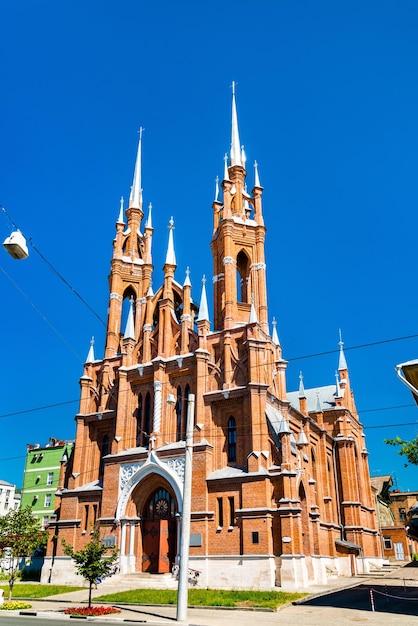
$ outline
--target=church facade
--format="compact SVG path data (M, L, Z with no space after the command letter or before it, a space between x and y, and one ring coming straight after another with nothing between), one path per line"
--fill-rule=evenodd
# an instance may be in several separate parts
M154 291L151 205L145 220L141 183L141 133L128 209L122 206L116 227L109 281L109 305L104 358L97 359L91 346L80 381L81 393L72 458L63 459L55 514L50 524L50 539L41 579L68 583L75 579L71 561L62 554L62 538L79 550L89 539L92 528L98 528L106 545L118 547L120 574L169 572L178 565L182 522L186 424L189 411L193 420L193 455L189 566L196 576L198 586L215 588L294 589L327 582L328 577L366 572L381 561L381 548L363 431L356 409L342 343L336 384L305 390L301 376L300 389L289 394L286 389L286 364L274 322L271 331L267 305L263 192L256 163L252 191L247 191L246 157L240 143L235 97L233 89L231 151L225 159L223 179L213 202L213 328L210 324L205 280L201 290L199 308L192 299L189 271L181 285L175 278L176 260L171 220L162 285Z

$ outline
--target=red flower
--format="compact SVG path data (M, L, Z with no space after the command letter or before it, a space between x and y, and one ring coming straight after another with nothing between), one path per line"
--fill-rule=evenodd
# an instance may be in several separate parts
M86 616L100 616L118 613L121 613L120 609L114 607L96 606L89 607L72 607L64 610L65 614L73 615Z

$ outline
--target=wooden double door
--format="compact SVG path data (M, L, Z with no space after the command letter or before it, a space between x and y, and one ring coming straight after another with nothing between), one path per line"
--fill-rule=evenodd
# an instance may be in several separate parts
M152 573L166 573L170 572L176 556L177 540L177 526L175 514L175 504L174 499L166 489L157 489L151 496L147 502L144 512L142 522L142 571Z

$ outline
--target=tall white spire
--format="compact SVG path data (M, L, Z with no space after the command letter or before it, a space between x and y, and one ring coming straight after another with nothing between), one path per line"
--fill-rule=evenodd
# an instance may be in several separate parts
M303 377L302 372L300 372L299 379L300 380L299 387L299 398L306 398L306 393L304 388Z
M348 370L344 352L343 349L344 343L342 340L342 336L341 329L339 329L339 336L340 340L339 343L340 349L339 360L339 364L338 369L341 370Z
M150 202L148 207L149 213L148 211L148 216L146 224L146 228L152 228L152 203Z
M206 320L204 321L209 321L208 305L207 300L206 290L205 286L206 282L206 278L207 277L203 276L202 281L202 289L200 303L199 308L199 312L197 320L198 322L201 321Z
M231 142L231 166L237 165L242 166L241 157L241 146L239 136L237 114L236 108L235 89L236 84L234 80L232 83L232 119Z
M262 188L261 187L260 180L259 178L258 165L257 161L254 161L254 187Z
M186 286L191 287L190 274L190 270L188 266L186 269L186 275L183 285L184 288Z
M336 398L341 398L342 396L338 372L335 372L336 386Z
M218 202L219 200L219 177L217 176L215 180L215 197L214 202Z
M133 298L131 298L130 301L130 306L126 325L124 335L124 339L135 339L134 322L133 302Z
M120 210L118 219L117 223L122 224L124 224L124 198L125 197L121 196L120 201Z
M142 190L141 183L142 185L141 174L141 151L143 127L140 127L139 132L139 137L137 155L135 166L133 181L131 191L129 204L130 208L136 208L140 209L142 204Z
M272 335L272 339L273 343L277 346L280 346L280 342L277 330L277 323L275 318L273 318L272 322L273 328Z
M230 180L229 176L228 163L228 157L226 153L224 156L224 179L225 181L229 181Z
M254 296L252 296L251 299L251 306L250 313L249 324L256 323L258 322L257 312L256 311L254 303Z
M174 220L171 216L168 227L169 231L169 236L168 245L165 263L171 265L176 265L176 258L174 248L173 232L174 228Z
M95 361L94 348L94 342L95 344L94 336L93 336L90 342L90 346L88 354L86 359L86 363L92 363Z

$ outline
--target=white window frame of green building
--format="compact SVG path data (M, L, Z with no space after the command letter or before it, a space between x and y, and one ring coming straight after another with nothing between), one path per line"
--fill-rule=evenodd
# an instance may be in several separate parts
M44 508L49 508L51 505L51 494L49 493L47 494L45 494L44 504Z
M54 472L48 472L47 476L46 485L48 486L52 486L53 484L54 476Z

